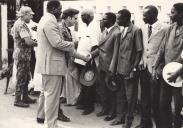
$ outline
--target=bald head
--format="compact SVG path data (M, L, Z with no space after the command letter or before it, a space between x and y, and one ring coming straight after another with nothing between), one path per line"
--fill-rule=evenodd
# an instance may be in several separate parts
M89 25L94 18L94 12L93 11L89 9L86 9L82 11L81 14L82 21L88 25Z
M94 14L93 10L87 9L83 10L81 13L81 15L85 15L94 16Z

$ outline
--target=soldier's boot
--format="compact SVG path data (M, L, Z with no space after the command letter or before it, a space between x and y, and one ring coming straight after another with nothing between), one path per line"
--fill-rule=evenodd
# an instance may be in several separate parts
M29 104L27 104L22 101L21 100L21 95L16 95L15 98L14 106L18 107L22 107L25 108L29 107Z
M36 103L36 99L33 99L28 96L28 83L25 83L27 84L23 86L23 97L22 101L27 104L31 104Z

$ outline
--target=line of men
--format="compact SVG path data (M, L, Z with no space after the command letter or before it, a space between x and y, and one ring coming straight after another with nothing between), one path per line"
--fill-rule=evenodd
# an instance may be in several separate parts
M145 25L141 27L141 29L131 23L130 19L132 14L126 9L118 11L116 25L114 21L115 17L113 13L106 13L102 19L105 27L107 28L105 42L98 50L99 60L99 70L100 78L98 86L99 90L99 94L102 100L102 110L96 115L99 116L108 115L103 119L107 121L116 118L110 125L116 125L121 124L125 128L129 128L132 126L132 122L134 118L134 112L137 101L138 87L138 82L140 78L141 94L141 119L140 124L135 128L152 128L154 122L157 128L180 128L182 125L183 118L181 114L182 104L182 99L181 88L170 87L162 78L162 70L165 65L173 61L182 63L181 54L183 50L182 38L183 38L182 32L183 24L183 3L175 3L172 8L170 17L173 25L168 26L162 23L157 19L158 13L158 9L152 5L146 6L143 11L143 18ZM105 81L115 75L117 84L120 84L120 88L117 92L113 92L107 88ZM172 114L171 102L173 95L175 108L174 117ZM92 54L96 57L96 51ZM121 26L125 27L121 30L120 30Z
M107 115L104 120L108 121L116 118L110 125L116 125L121 124L125 128L131 128L134 117L134 112L137 100L139 75L140 76L141 88L141 92L142 112L140 125L136 128L151 128L153 127L151 118L153 117L157 128L181 128L182 118L180 114L182 106L182 98L181 89L172 87L168 85L162 80L161 75L162 66L173 61L182 62L180 55L183 49L183 3L174 4L171 11L171 17L173 24L170 26L166 27L157 19L158 11L156 7L151 5L146 7L143 12L143 19L146 25L141 29L131 23L131 13L126 8L117 12L117 19L115 14L110 12L105 14L102 20L103 24L106 28L104 40L105 42L99 49L91 53L91 55L83 55L75 51L74 44L70 41L65 41L60 34L59 26L57 21L61 14L62 6L58 0L48 1L47 8L48 13L42 17L39 23L38 32L38 64L38 72L42 74L42 82L43 80L42 91L40 98L39 108L43 112L42 117L45 121L46 128L58 128L57 123L59 108L59 98L64 75L67 69L65 55L67 52L71 56L88 62L92 57L99 55L99 68L100 80L97 86L102 103L102 110L96 115L99 116ZM21 99L21 91L27 87L26 84L29 78L28 64L30 64L30 48L37 45L31 38L31 36L27 28L24 24L26 20L20 20L22 21L18 28L17 32L15 31L16 36L14 36L16 46L15 49L14 59L17 65L18 72L17 78L20 83L27 80L25 84L18 84L17 82L16 89L15 106L28 107L27 103L36 102L34 100L28 99L29 102ZM89 103L87 99L90 101L90 105L84 105L88 107L83 113L83 115L87 115L93 111L94 100L91 93L89 98L87 92L90 92L90 88L85 88L84 92L85 102ZM107 88L104 82L112 76L117 78L117 83L120 84L120 88L117 92L113 92ZM174 96L175 113L174 120L172 120L172 113L171 104L172 96ZM24 18L31 19L33 12L29 9ZM91 21L85 23L88 25Z

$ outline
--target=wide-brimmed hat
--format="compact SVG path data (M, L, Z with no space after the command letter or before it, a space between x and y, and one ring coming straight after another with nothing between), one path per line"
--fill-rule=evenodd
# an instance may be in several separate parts
M17 16L21 17L22 16L26 15L28 13L34 15L34 13L30 7L26 6L22 6L18 12L17 11Z
M175 72L182 67L182 64L181 64L177 62L173 62L169 63L166 65L165 66L163 69L163 77L165 81L165 82L174 87L182 87L183 82L183 78L180 76L177 78L175 82L169 82L167 79L169 78L170 74Z
M81 70L80 76L79 80L80 78L80 83L86 86L90 86L94 85L97 79L98 75L98 71L95 64L94 60L87 62L86 66Z
M119 90L120 88L120 84L117 83L117 76L115 75L111 76L107 76L105 79L105 82L108 89L114 92Z

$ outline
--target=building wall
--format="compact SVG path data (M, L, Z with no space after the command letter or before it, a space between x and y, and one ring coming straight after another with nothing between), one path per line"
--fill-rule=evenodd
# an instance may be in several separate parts
M8 42L8 35L7 31L8 33L7 28L7 5L5 4L1 5L0 4L1 8L1 14L0 15L2 20L1 21L1 34L2 40L1 38L2 48L2 60L5 58L7 58L7 54Z

